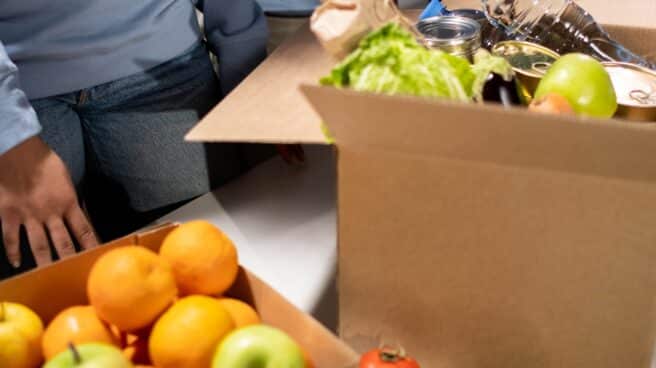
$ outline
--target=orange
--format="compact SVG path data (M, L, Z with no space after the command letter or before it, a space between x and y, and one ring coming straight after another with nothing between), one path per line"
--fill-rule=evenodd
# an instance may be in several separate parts
M138 246L125 246L110 251L99 258L93 266L90 272L87 284L87 293L91 304L100 318L114 325L122 331L132 331L140 329L152 324L155 320L175 299L177 295L177 290L173 273L169 264L155 253L145 248Z
M257 324L261 323L260 317L257 313L251 306L244 302L236 299L228 298L220 298L219 301L228 312L235 323L237 328L243 327L248 325Z
M235 329L235 325L227 311L217 299L206 296L195 295L183 298L176 302L170 309L166 311L154 325L149 341L149 353L154 366L160 368L189 368L210 367L215 348L225 335Z
M169 261L173 269L179 290L184 295L198 294L209 295L219 295L228 289L234 282L238 271L238 258L236 248L230 239L220 230L209 222L203 221L193 221L181 225L170 233L163 242L160 251L160 255Z
M74 306L66 309L59 313L48 325L44 333L42 341L42 348L45 359L49 360L59 353L68 349L68 343L72 342L77 345L85 343L105 343L119 347L119 338L106 323L100 320L96 314L94 308L90 306Z

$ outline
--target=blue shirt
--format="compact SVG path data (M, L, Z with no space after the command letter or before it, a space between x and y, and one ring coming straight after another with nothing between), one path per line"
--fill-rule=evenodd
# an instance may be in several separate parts
M179 55L199 41L202 33L196 20L194 5L204 12L205 33L210 47L220 59L221 88L225 93L235 86L264 56L267 35L266 22L258 5L252 0L29 0L14 1L0 2L0 155L40 131L40 124L28 100L80 90L144 71Z
M286 16L290 17L301 16L309 16L320 3L320 0L257 0L266 13L275 16Z

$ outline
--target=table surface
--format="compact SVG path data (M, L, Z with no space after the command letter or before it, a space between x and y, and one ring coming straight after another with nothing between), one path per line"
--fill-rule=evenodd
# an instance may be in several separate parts
M195 200L162 218L159 222L181 222L197 219L205 219L217 225L231 237L239 250L240 262L263 279L303 311L313 314L327 325L333 325L335 318L334 280L336 264L336 235L335 160L332 148L327 146L306 146L306 164L301 167L288 165L277 157L270 159L231 183Z

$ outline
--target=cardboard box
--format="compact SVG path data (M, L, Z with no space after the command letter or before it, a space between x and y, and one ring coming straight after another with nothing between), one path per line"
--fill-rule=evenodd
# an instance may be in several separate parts
M87 275L96 259L109 250L120 246L138 244L156 251L164 238L176 225L165 225L154 229L122 238L105 245L53 264L0 282L0 300L21 303L30 307L47 323L59 312L68 306L87 304L86 287ZM357 361L358 357L354 351L342 342L314 319L298 310L275 291L247 270L242 268L235 283L227 295L243 300L254 306L260 315L264 323L284 330L298 342L308 353L317 368L347 367Z
M602 121L533 114L524 110L405 97L379 96L316 86L316 81L334 65L306 29L285 44L197 126L187 138L198 141L295 142L325 144L319 125L323 119L335 136L338 155L339 309L341 338L361 352L383 342L400 343L426 367L649 367L656 337L656 307L653 293L656 287L656 168L651 159L656 153L656 126L608 120ZM611 26L606 28L620 41L641 54L656 50L656 29ZM595 17L610 19L617 8L603 8L597 3ZM304 103L296 88L300 84L312 107ZM643 2L643 9L653 9L653 2Z

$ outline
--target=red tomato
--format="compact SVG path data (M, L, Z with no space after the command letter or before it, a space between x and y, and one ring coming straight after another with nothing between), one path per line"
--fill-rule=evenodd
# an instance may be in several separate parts
M359 368L420 368L419 364L411 357L407 357L402 349L398 349L386 347L379 349L374 349L362 355L359 365Z

